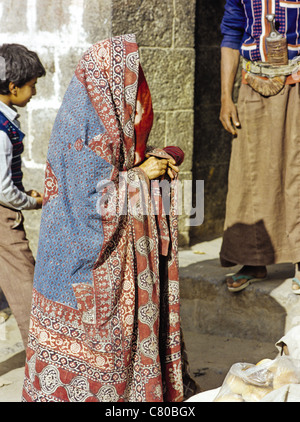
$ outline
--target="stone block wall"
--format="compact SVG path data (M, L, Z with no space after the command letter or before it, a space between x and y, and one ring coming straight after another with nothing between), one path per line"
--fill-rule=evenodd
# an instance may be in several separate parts
M181 179L188 179L192 178L194 110L194 71L195 61L194 38L195 6L196 0L167 0L163 2L155 0L0 0L0 43L21 43L38 53L47 70L47 77L39 79L37 86L37 94L25 108L19 110L22 129L26 133L23 172L26 189L34 188L43 191L44 169L50 135L57 112L78 61L86 49L92 44L113 35L119 35L125 33L135 33L140 49L141 61L151 90L154 108L155 120L149 143L162 147L171 144L180 146L186 151L186 158L181 170ZM36 255L41 211L25 211L25 224L32 249ZM180 222L180 242L183 246L189 242L189 228L183 215Z
M170 145L177 145L185 151L185 160L180 170L180 178L182 182L192 179L193 154L194 148L194 86L195 58L194 37L196 0L190 0L149 0L145 1L137 0L114 0L112 11L112 35L131 32L135 33L140 49L141 62L151 91L154 111L154 125L150 136L149 143L159 147ZM188 218L184 211L179 219L180 226L179 243L183 246L189 243L190 230ZM189 199L183 197L183 201Z

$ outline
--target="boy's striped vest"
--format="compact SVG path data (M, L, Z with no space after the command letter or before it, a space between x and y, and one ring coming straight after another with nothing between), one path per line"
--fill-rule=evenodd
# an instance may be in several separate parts
M23 175L21 168L22 164L21 159L21 155L24 150L23 141L25 135L20 131L20 129L9 121L1 111L0 113L0 130L4 131L9 137L13 147L13 155L11 167L12 175L12 179L15 186L20 190L24 192L24 189L22 181Z

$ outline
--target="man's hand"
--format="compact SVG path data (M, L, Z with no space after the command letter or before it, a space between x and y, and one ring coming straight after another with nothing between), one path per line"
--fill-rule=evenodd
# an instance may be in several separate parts
M231 98L229 98L225 100L223 98L221 105L220 116L220 120L223 126L227 131L233 135L237 134L236 128L240 128L240 121L239 121L237 109L234 103Z
M227 131L233 135L237 134L236 128L240 128L240 122L238 118L237 110L232 98L233 89L236 75L239 65L239 60L240 54L238 50L230 49L232 48L222 47L221 50L221 101L220 120L223 126Z

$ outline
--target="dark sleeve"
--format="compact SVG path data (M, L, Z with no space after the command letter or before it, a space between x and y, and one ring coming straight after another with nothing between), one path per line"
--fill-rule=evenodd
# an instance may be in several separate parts
M223 36L221 47L228 47L234 49L239 49L241 44L246 24L246 20L245 11L243 6L240 0L227 0L225 7L225 11L221 25L221 32Z

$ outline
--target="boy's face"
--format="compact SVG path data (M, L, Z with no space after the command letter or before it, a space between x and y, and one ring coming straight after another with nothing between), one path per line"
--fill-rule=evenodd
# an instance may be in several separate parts
M36 88L37 78L34 78L21 87L16 87L15 85L12 95L12 101L13 105L21 107L24 107L36 93Z

